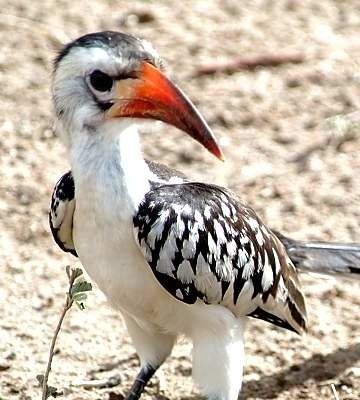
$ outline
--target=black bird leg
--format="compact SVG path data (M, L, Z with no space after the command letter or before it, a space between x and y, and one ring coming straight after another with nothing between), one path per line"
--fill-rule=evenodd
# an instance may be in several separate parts
M144 365L141 369L136 378L125 400L138 400L143 392L145 387L149 381L156 371L157 368L155 368L149 365Z

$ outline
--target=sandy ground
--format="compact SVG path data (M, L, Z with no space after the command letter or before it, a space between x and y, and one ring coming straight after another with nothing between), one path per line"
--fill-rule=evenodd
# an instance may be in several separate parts
M192 141L173 129L152 124L144 136L144 150L148 157L165 162L193 176L232 187L272 226L299 239L319 239L360 242L359 224L360 214L360 135L339 145L324 127L325 118L360 109L360 5L358 0L284 1L259 0L233 1L86 1L50 0L39 2L0 0L0 7L0 312L0 399L40 399L35 376L44 371L50 340L60 312L66 288L65 264L78 265L78 260L61 252L52 241L47 222L48 204L53 185L69 166L62 146L52 132L53 117L49 97L51 62L59 43L90 31L112 29L132 32L151 40L168 63L169 72L199 107L219 138L228 161L222 166ZM310 317L310 333L304 338L260 322L251 322L247 334L247 361L241 399L333 399L329 384L334 383L340 399L360 399L359 283L302 276ZM102 294L96 288L90 295L86 311L72 310L65 322L57 348L50 383L65 389L65 399L109 399L109 392L125 393L137 371L138 362L118 313L108 306ZM144 399L194 399L198 396L191 380L191 347L186 339L181 339L172 356L161 369L144 395ZM236 57L287 50L303 52L306 57L305 63L197 78L192 76L199 66ZM79 381L110 376L119 373L122 384L112 389L87 390L74 385ZM111 362L112 368L100 372Z

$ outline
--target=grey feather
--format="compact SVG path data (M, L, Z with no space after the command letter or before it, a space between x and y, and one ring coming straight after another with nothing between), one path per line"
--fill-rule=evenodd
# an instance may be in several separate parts
M343 276L355 279L360 279L360 245L353 243L340 243L318 242L314 242L296 241L276 232L276 234L283 243L290 258L297 269L301 271L319 273L329 275Z

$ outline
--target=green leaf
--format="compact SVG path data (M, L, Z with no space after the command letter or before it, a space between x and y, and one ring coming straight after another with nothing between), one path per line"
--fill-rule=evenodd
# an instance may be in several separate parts
M79 291L71 294L71 297L72 301L75 301L80 310L84 310L85 308L84 302L87 298L87 293L84 292L89 291L93 288L92 287L91 284L85 281L81 281L83 282L78 282L73 286L78 285L78 286L74 289Z
M73 278L74 280L81 276L83 273L82 269L80 268L76 268L72 270Z
M40 374L36 376L37 381L38 381L41 386L43 385L44 377L44 375L42 374Z
M84 292L93 290L92 289L92 284L86 281L78 281L80 282L75 282L71 289L71 290L70 294L73 299L74 297L75 294Z
M85 301L87 298L87 294L83 292L79 292L81 293L77 293L72 296L73 301L80 302Z
M85 308L84 302L87 298L87 294L83 292L79 293L77 293L73 296L73 300L81 311L83 311Z

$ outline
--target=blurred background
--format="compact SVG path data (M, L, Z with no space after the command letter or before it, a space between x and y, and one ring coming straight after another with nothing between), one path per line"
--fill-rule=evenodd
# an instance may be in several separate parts
M330 117L360 110L360 4L358 0L294 0L274 1L270 0L90 1L47 0L40 2L0 0L0 342L0 399L34 399L40 396L35 376L44 372L50 342L64 299L67 283L64 265L79 265L76 259L61 252L52 240L47 219L49 201L54 184L69 167L63 147L52 131L53 118L50 97L52 61L61 44L88 32L108 29L129 32L150 40L166 61L168 72L199 108L218 137L227 159L227 163L220 163L189 138L170 127L153 123L144 128L143 143L146 156L181 170L192 177L232 187L271 226L294 238L360 242L360 134L356 131L340 135L325 122ZM303 275L302 280L308 300L310 331L304 338L258 321L251 321L247 334L247 362L241 399L332 399L330 384L334 383L340 399L360 399L359 283ZM82 312L74 308L66 320L58 344L50 383L64 389L65 399L109 399L109 392L124 394L136 373L138 363L119 316L107 303L96 287ZM181 338L172 356L159 372L144 395L145 399L195 399L197 395L191 380L190 343ZM236 63L244 65L244 61L294 56L298 62L259 66L253 69L235 67L232 71L205 75L203 68ZM111 389L85 390L80 383L86 379L108 377L116 373L121 375L121 385Z

